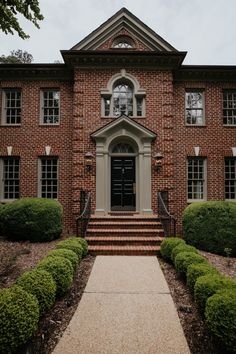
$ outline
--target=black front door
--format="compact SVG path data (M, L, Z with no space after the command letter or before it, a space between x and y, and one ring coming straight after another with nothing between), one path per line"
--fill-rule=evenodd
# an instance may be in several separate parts
M136 198L135 193L135 157L111 157L111 211L135 211Z

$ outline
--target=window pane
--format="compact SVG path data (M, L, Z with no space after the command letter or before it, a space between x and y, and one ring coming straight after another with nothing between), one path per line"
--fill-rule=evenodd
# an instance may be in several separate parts
M44 198L57 198L58 188L58 159L56 158L41 158L41 197Z
M204 115L203 108L204 110L203 103L203 93L201 92L186 92L185 94L186 120L186 124L201 125L205 124L204 123Z
M43 116L43 123L46 124L55 124L59 123L59 115L60 95L60 91L48 90L47 91L43 91L43 104L42 108Z
M8 158L4 158L3 161L3 195L4 199L15 199L19 198L19 187L20 183L19 178L19 158L14 158L10 157Z
M121 114L125 114L131 116L133 116L133 90L129 85L121 83L114 88L113 93L113 112L115 116L120 116Z
M20 124L21 122L21 91L17 90L7 90L3 93L5 93L5 101L4 105L5 113L5 123L8 124Z
M232 92L228 91L230 92L224 92L223 95L223 124L230 125L236 125L236 92Z
M188 172L187 170L188 176L188 199L204 199L204 182L205 184L204 177L204 159L202 158L189 158L188 161Z
M226 158L225 161L225 199L236 199L236 159L234 158Z

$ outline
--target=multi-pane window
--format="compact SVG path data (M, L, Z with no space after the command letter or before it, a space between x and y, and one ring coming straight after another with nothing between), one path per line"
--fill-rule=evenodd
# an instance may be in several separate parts
M205 197L205 187L206 183L205 178L205 160L202 158L197 158L193 157L195 158L188 158L187 163L188 194L188 200L203 200Z
M223 94L223 124L228 125L236 125L236 90L234 91L224 91Z
M225 199L236 199L236 158L226 158L225 161Z
M41 123L44 124L59 124L60 106L60 92L57 90L42 90L41 93Z
M116 38L113 43L113 48L124 49L130 49L134 47L134 45L133 41L129 38L125 36L123 37L119 37L118 39Z
M204 123L204 95L202 91L189 91L185 93L185 114L186 124L193 125L203 125Z
M3 124L20 124L21 122L21 91L18 89L8 89L3 91L3 115L2 113L3 119Z
M18 199L20 195L20 159L17 157L6 157L1 160L2 179L1 194L1 199Z
M131 117L134 116L143 116L143 104L144 98L135 94L134 89L132 84L126 81L118 81L114 86L112 91L112 95L103 98L104 114L105 116L118 117L123 114Z
M48 198L55 199L58 197L58 158L56 157L45 157L41 158L40 159L40 192L39 190L40 197L44 198Z

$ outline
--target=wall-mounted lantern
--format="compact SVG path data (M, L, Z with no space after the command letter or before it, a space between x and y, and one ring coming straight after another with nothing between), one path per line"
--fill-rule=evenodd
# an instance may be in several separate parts
M85 164L86 170L87 172L91 171L92 167L92 161L94 157L95 156L91 153L93 152L87 152L85 155Z
M157 152L153 157L153 158L155 162L155 168L157 172L160 172L162 168L162 160L164 157L162 153L161 152Z

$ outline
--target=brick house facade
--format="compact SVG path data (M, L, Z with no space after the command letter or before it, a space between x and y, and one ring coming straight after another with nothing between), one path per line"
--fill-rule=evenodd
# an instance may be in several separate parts
M124 8L70 50L61 51L65 64L0 64L1 121L0 132L0 198L3 203L19 197L57 197L64 207L64 233L75 233L75 219L80 210L80 190L92 191L92 213L105 215L112 211L135 211L141 214L157 214L157 192L168 191L168 203L170 211L177 219L179 232L181 232L181 216L184 208L193 201L236 199L236 66L189 66L181 64L187 53L178 51ZM126 175L121 182L119 173Z

